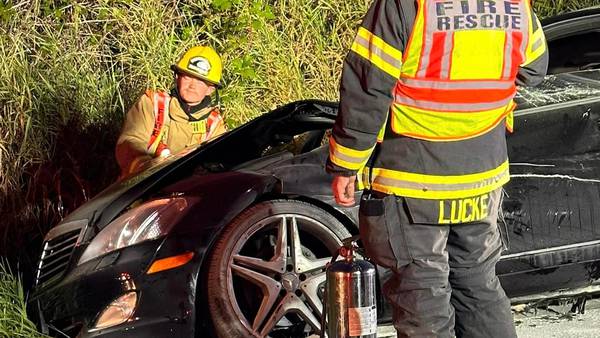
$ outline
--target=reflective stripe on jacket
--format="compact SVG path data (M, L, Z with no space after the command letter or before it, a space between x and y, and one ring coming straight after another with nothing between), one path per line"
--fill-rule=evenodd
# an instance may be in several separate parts
M167 147L165 142L167 138L169 125L170 123L169 109L171 97L167 93L160 91L155 92L147 91L146 95L152 98L154 118L154 125L147 148L149 154L155 156L159 155L161 151Z
M158 91L157 92L147 91L146 95L153 98L154 125L148 145L148 154L155 156L159 156L158 150L169 148L168 141L168 135L170 120L169 109L171 97L166 92ZM204 142L217 135L219 128L223 128L224 122L217 108L211 106L209 115L204 119L188 122L191 126L193 130L193 134L198 135L198 143Z
M393 0L376 0L363 20L350 51L345 60L340 87L340 107L330 143L330 154L326 169L331 173L349 176L363 170L382 134L383 138L372 166L373 170L360 181L378 191L424 200L456 199L485 194L505 184L509 179L504 123L511 125L515 85L536 85L544 79L548 61L545 40L540 26L527 1L431 1Z

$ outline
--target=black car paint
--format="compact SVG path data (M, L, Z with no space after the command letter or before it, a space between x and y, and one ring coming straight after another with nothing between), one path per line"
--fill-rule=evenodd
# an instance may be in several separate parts
M274 198L302 199L326 209L356 233L356 207L349 209L336 207L329 191L331 177L323 174L323 164L328 152L323 148L293 157L280 153L264 156L265 150L289 143L294 135L307 130L318 131L330 127L335 117L337 105L322 101L302 101L289 104L261 117L186 155L164 161L135 176L113 185L67 217L61 224L84 219L90 220L82 242L75 250L66 274L37 288L30 304L41 306L44 322L75 333L83 327L83 337L193 336L194 332L203 332L207 316L196 317L202 310L195 308L196 304L204 304L206 295L196 294L201 287L203 263L210 248L224 226L241 211L260 200ZM559 171L550 171L551 174L576 175L580 178L600 178L594 150L599 150L598 113L600 108L596 101L573 105L556 106L551 117L517 113L515 124L518 132L509 138L511 161L555 161L573 153L588 154L580 158L573 156L562 163ZM532 297L549 292L575 289L600 283L600 247L598 243L585 246L525 254L517 252L504 257L497 267L503 286L511 297ZM166 238L138 244L78 266L76 262L92 237L136 201L174 195L199 200L193 213L187 214ZM135 320L108 330L86 332L101 309L124 291L123 275L135 283L140 299ZM521 200L531 197L519 180L513 178L505 204L505 216L512 231L518 229L525 234L537 225L524 220L531 212ZM194 259L183 267L151 275L145 273L153 259L176 255L186 251L194 251ZM598 208L597 197L580 200L584 208ZM556 216L558 227L570 212L561 205L554 205L548 212L567 210L566 216ZM525 174L544 173L545 166L526 169ZM384 308L379 312L381 321L388 321L390 311ZM534 183L539 187L548 186L547 180ZM555 184L569 186L557 178ZM582 162L588 170L581 173ZM558 196L556 201L566 200Z
M63 332L75 336L84 325L91 326L105 306L128 290L123 280L134 280L135 290L140 294L142 299L145 297L144 287L146 283L144 279L140 278L156 254L158 249L165 238L146 242L107 255L99 260L93 260L73 268L65 278L53 288L44 292L44 301L38 301L35 297L32 301L38 303L43 316L44 321L52 327L58 327ZM90 337L108 332L107 331L91 333ZM137 312L138 317L143 315ZM168 310L168 306L162 308Z
M592 17L600 14L600 6L592 7L570 12L563 13L561 14L543 19L541 22L544 27L545 32L548 39L553 39L555 36L548 36L549 34L547 32L548 28L553 29L554 25L557 25L556 29L557 28L561 28L557 24L568 22L574 20L580 20L581 18Z
M140 299L136 315L137 320L115 329L107 329L89 333L86 337L103 337L122 336L123 332L139 336L139 331L156 333L163 332L188 337L193 335L195 327L185 324L194 323L197 285L198 276L207 250L222 229L234 217L261 196L276 189L276 181L273 177L244 172L224 172L207 176L200 180L194 176L171 185L162 191L162 196L183 196L195 211L185 215L180 222L183 226L175 228L166 238L145 242L114 252L80 265L74 264L86 247L82 244L73 255L73 269L58 283L50 282L38 289L31 301L40 306L44 321L65 331L92 326L97 316L104 307L123 293L122 280L124 275L134 283ZM194 252L194 259L183 267L173 270L147 275L146 271L154 260L181 254L187 252ZM64 318L81 318L82 320L68 320ZM96 231L91 226L88 231ZM127 327L132 328L119 333Z
M511 250L505 253L497 266L497 272L506 291L513 299L527 300L526 295L541 297L559 295L562 289L565 295L574 289L596 285L600 282L598 246L600 219L600 197L598 193L600 172L600 100L597 94L572 100L569 93L556 92L554 96L560 99L543 107L530 106L515 114L515 133L508 137L509 155L511 162L511 181L505 188L506 193L503 205L503 214L511 240ZM597 81L600 77L600 71L579 73L582 88L586 87L589 80ZM547 82L562 82L566 87L572 75L549 76Z

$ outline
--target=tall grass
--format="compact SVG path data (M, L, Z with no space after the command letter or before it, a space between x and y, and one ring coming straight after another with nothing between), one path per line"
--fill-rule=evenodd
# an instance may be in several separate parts
M43 338L47 336L38 333L35 326L27 317L25 298L20 279L16 277L9 269L4 261L0 261L0 337L13 338Z
M116 168L112 153L121 122L127 109L146 88L169 89L173 80L169 66L180 53L197 43L210 44L221 53L225 62L225 88L221 94L227 123L232 128L265 111L292 100L307 98L335 99L341 63L356 26L367 8L368 1L316 0L235 0L163 1L159 0L73 1L30 0L0 4L0 39L0 197L0 214L7 215L0 229L2 243L19 243L13 240L15 227L30 232L33 224L42 232L63 214L115 178Z

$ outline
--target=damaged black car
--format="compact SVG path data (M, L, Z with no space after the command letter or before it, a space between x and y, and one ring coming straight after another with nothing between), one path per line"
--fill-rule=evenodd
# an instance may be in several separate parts
M37 275L36 289L29 302L42 330L56 337L238 337L306 337L320 332L325 266L345 238L358 234L357 207L343 208L335 204L330 188L332 177L323 170L328 153L327 139L337 113L337 104L315 100L290 103L265 114L207 144L154 163L144 171L116 183L64 219L46 235ZM565 297L581 297L600 293L600 43L600 8L565 15L544 22L551 55L550 74L539 88L521 89L516 99L515 133L508 136L511 182L506 186L500 223L508 246L496 268L502 284L513 304ZM378 319L381 324L391 322L391 312L382 296L378 294ZM386 278L387 270L378 270L380 280Z

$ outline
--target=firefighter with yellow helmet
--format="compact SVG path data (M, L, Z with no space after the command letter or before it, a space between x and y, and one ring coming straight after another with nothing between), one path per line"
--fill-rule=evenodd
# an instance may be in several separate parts
M185 52L177 62L171 66L175 76L175 85L170 93L152 90L147 90L133 107L129 110L116 146L116 156L123 177L135 171L148 161L156 157L163 157L180 152L186 148L195 146L226 132L226 127L219 110L218 88L221 88L222 62L215 50L207 46L195 46Z

